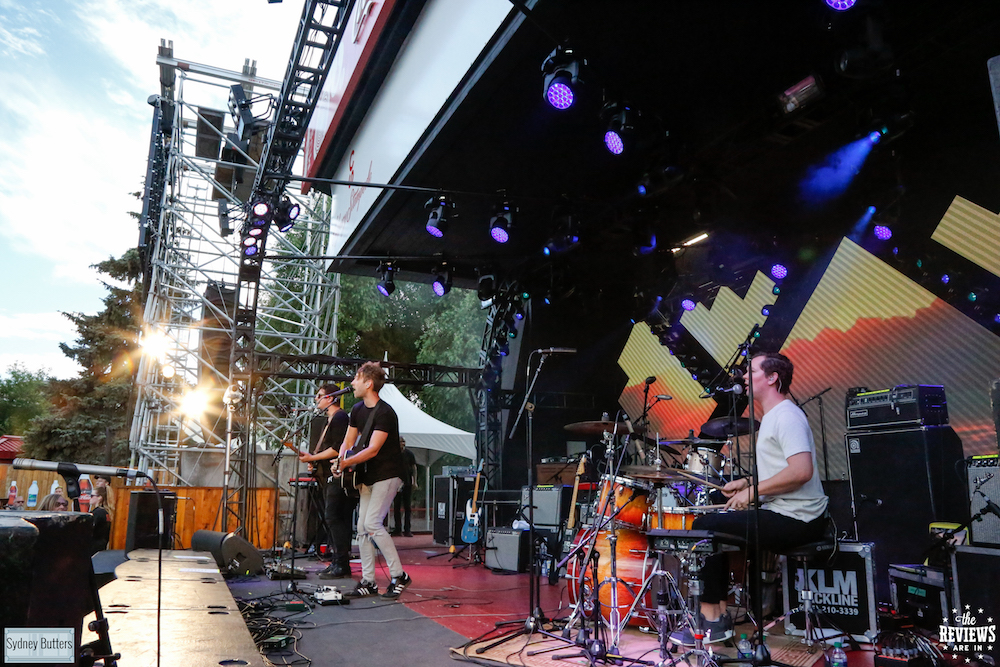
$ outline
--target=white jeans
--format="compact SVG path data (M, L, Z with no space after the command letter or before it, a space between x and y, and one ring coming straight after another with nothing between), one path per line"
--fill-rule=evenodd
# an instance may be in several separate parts
M396 494L403 484L402 479L398 477L380 481L370 486L361 484L360 491L359 513L357 532L362 569L362 580L375 583L376 544L385 558L392 578L403 575L404 571L392 539L385 529L383 523Z

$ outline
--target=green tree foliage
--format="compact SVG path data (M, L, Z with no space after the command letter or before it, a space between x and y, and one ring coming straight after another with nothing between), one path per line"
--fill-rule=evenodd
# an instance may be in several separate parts
M0 379L0 434L23 435L31 419L44 415L48 411L47 388L50 379L44 371L33 373L19 363L15 363L8 367L6 376Z
M124 464L129 456L127 443L135 358L141 319L141 265L137 250L131 249L118 259L111 258L94 266L99 272L129 286L125 287L105 283L108 293L103 300L104 309L96 314L64 313L76 326L78 335L73 345L61 344L62 352L84 367L76 379L51 381L49 388L50 413L33 420L25 435L25 449L29 456L50 460L98 463L103 461L106 439L109 435L113 441L112 464Z

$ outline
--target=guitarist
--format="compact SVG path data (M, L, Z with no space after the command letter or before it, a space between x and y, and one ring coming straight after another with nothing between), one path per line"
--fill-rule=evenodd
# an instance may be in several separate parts
M353 513L357 500L354 494L346 492L342 484L342 477L332 477L331 459L337 457L349 427L349 414L340 407L336 397L339 388L333 384L323 384L316 393L316 408L324 411L326 419L313 454L300 456L300 460L309 462L310 468L324 490L325 517L329 531L328 542L333 553L330 566L320 572L319 577L325 579L351 577L350 563Z
M367 362L361 366L352 382L355 397L361 400L351 409L350 424L339 458L339 470L347 470L365 464L360 473L360 498L357 530L362 566L362 577L353 591L345 592L345 597L354 598L378 595L378 589L375 579L376 545L385 558L392 579L382 597L395 600L412 581L404 571L392 539L384 527L384 522L396 494L400 489L407 474L400 444L398 418L394 410L378 397L386 376L377 362Z

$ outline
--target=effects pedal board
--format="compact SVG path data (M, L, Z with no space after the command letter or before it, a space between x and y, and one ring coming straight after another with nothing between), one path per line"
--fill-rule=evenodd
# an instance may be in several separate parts
M316 589L313 595L316 602L322 606L333 605L345 605L350 604L350 598L345 598L341 592L336 587L328 586L323 586Z

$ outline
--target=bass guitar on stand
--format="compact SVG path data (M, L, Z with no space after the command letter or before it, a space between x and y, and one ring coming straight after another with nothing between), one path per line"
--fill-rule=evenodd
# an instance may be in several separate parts
M466 509L466 517L461 532L461 538L464 543L469 544L473 544L479 541L481 536L480 519L481 508L478 507L478 493L481 479L481 475L484 465L484 459L481 459L477 472L473 497L467 502Z
M568 553L572 547L575 536L574 532L576 519L578 494L581 478L585 471L586 463L586 454L582 454L575 476L573 492L569 509L569 515L564 530L562 550L558 556L559 558ZM550 569L549 581L551 585L555 585L561 575L565 570L565 566L559 570L553 566L558 562L558 558L553 560L553 565Z

